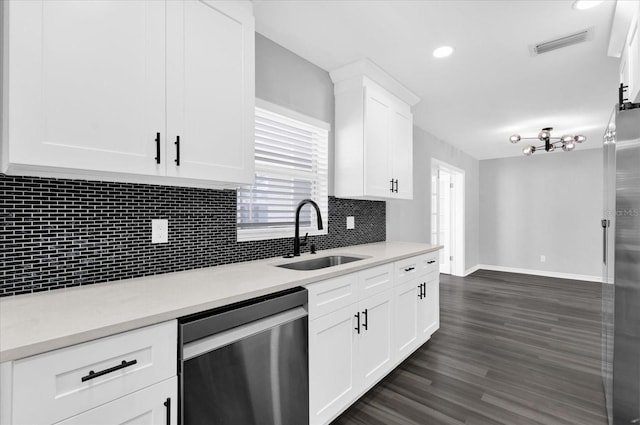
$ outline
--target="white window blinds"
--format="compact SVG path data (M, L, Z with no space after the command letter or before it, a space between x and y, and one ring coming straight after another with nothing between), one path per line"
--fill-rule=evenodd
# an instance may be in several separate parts
M306 122L256 106L255 121L255 185L240 187L237 192L237 218L238 240L251 240L293 236L293 229L295 221L295 209L300 201L307 198L316 201L321 210L325 230L318 232L316 226L315 211L307 206L303 208L300 219L302 236L306 233L313 234L326 233L328 217L328 129L307 122L314 120L289 112L297 118L306 118Z

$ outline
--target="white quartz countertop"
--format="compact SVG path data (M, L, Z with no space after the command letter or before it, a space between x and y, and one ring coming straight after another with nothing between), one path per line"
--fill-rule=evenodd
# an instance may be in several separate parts
M438 250L442 247L426 244L399 242L382 242L321 251L315 255L305 254L295 259L274 258L151 276L34 294L22 295L0 299L0 362L14 360L192 314L228 304L349 273L381 264ZM274 265L337 254L366 257L365 259L346 264L313 271L299 271L281 268Z

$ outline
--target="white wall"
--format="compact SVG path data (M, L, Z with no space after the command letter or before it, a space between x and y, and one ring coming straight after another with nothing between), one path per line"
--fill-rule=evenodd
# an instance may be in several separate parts
M256 68L256 97L289 109L326 122L332 126L328 141L329 155L329 196L334 194L333 174L334 142L334 100L333 85L328 72L297 55L256 32L255 38Z
M413 166L414 180L414 188L413 201L387 201L387 240L397 240L430 243L431 179L431 159L434 158L459 168L465 170L465 268L469 269L479 263L478 247L479 237L478 225L479 221L479 161L465 153L442 141L424 130L414 126L414 142L413 147L414 162Z
M598 149L578 149L569 153L561 152L536 154L531 157L518 157L480 161L480 263L486 265L597 277L601 275L602 236L600 222L602 211L602 151ZM546 255L546 263L540 261L540 255Z

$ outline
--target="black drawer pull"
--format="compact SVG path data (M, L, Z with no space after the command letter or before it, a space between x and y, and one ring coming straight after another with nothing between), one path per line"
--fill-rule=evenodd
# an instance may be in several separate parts
M423 284L419 284L421 285L418 285L419 291L418 297L419 299L423 299L423 292L422 290Z
M409 267L404 269L405 272L409 272L415 269L415 267Z
M176 136L176 140L174 143L176 147L176 158L174 161L176 164L176 166L180 166L180 136Z
M157 133L156 134L156 140L155 138L156 146L156 155L155 159L157 164L160 164L161 160L161 150L160 145L161 137L159 132Z
M364 329L364 330L368 330L368 309L365 309L363 312L364 317L364 321L362 325Z
M432 260L428 261L428 264L432 264L436 262L436 260Z
M393 194L394 190L394 179L392 179L390 180L391 186L390 190Z
M163 403L166 408L166 425L171 425L171 398L167 398L165 402Z
M137 364L137 360L127 361L123 360L119 365L97 372L92 371L94 370L89 371L88 375L82 377L81 380L83 382L99 377L127 367Z
M359 335L360 333L360 314L359 312L355 314L354 317L356 317L357 321L357 325L354 329L356 330Z
M395 193L398 193L398 179L395 179Z
M421 284L422 288L422 298L426 298L426 282Z

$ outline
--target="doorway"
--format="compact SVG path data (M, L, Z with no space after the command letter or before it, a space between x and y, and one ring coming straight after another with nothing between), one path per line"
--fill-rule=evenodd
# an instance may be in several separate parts
M440 250L440 273L464 276L465 269L464 248L464 225L465 207L464 202L465 174L463 170L441 161L432 158L431 169L431 244L443 245L444 249Z

